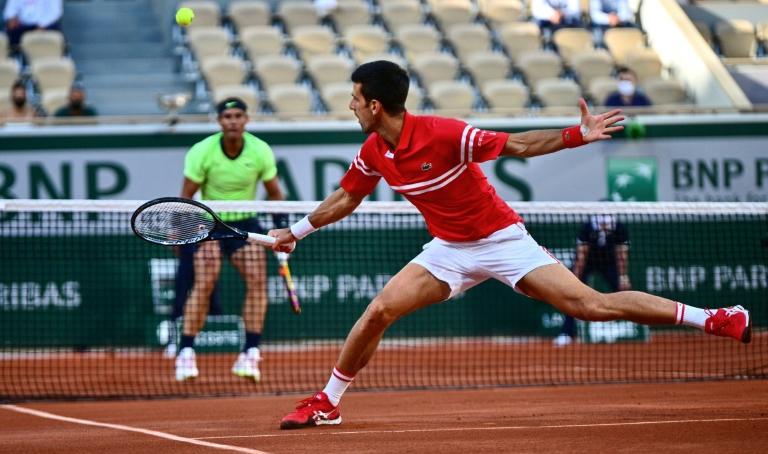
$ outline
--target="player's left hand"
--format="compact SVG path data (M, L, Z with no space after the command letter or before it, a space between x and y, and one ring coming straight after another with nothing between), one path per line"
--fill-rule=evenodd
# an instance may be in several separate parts
M592 115L589 111L586 101L580 97L579 104L581 115L581 119L582 135L584 142L588 143L611 138L611 134L623 130L623 126L615 124L626 119L621 114L621 109L616 109L597 115Z

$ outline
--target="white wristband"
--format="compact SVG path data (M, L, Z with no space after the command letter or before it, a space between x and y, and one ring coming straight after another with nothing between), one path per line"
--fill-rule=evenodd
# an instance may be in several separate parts
M302 239L318 229L310 223L308 215L306 216L291 226L290 230L294 237L298 239Z

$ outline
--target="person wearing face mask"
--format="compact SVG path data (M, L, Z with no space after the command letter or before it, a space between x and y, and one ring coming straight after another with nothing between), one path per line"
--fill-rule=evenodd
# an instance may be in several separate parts
M635 73L630 69L622 66L618 71L618 86L616 91L608 95L604 103L605 106L616 107L647 106L652 105L650 99L643 93L637 89L637 78Z
M68 104L58 109L53 116L58 117L90 117L97 116L98 114L95 108L85 103L85 92L82 87L74 86L69 90Z
M17 81L12 85L10 94L11 104L6 112L0 116L0 118L8 122L21 122L30 121L39 116L41 116L39 110L34 106L28 102L26 88L23 82Z

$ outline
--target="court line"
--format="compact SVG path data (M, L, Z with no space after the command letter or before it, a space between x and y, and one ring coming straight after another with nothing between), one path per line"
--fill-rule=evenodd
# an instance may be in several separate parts
M183 437L167 433L136 427L129 426L68 417L46 412L13 405L0 405L0 407L7 410L39 417L77 424L99 427L117 430L139 433L169 440L217 449L239 452L250 454L270 454L262 451L241 447L221 444L204 441L199 439Z
M673 420L661 421L644 421L609 423L577 424L546 425L540 426L510 426L450 428L416 429L377 430L344 431L332 432L322 431L292 432L276 434L242 435L206 437L199 437L198 440L232 438L262 438L296 436L341 435L380 434L417 433L446 432L480 431L489 430L526 430L549 429L585 428L602 427L632 426L649 425L722 422L768 421L768 417L756 417L754 418L730 418Z

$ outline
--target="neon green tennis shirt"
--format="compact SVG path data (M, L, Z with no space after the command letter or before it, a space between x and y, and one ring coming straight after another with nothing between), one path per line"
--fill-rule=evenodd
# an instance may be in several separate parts
M272 180L278 174L273 152L267 143L247 132L243 133L244 143L242 152L235 158L227 157L221 145L222 132L219 132L206 138L192 146L185 156L184 176L195 183L199 184L203 200L255 200L259 182ZM256 213L219 213L224 221L234 221L252 217Z

